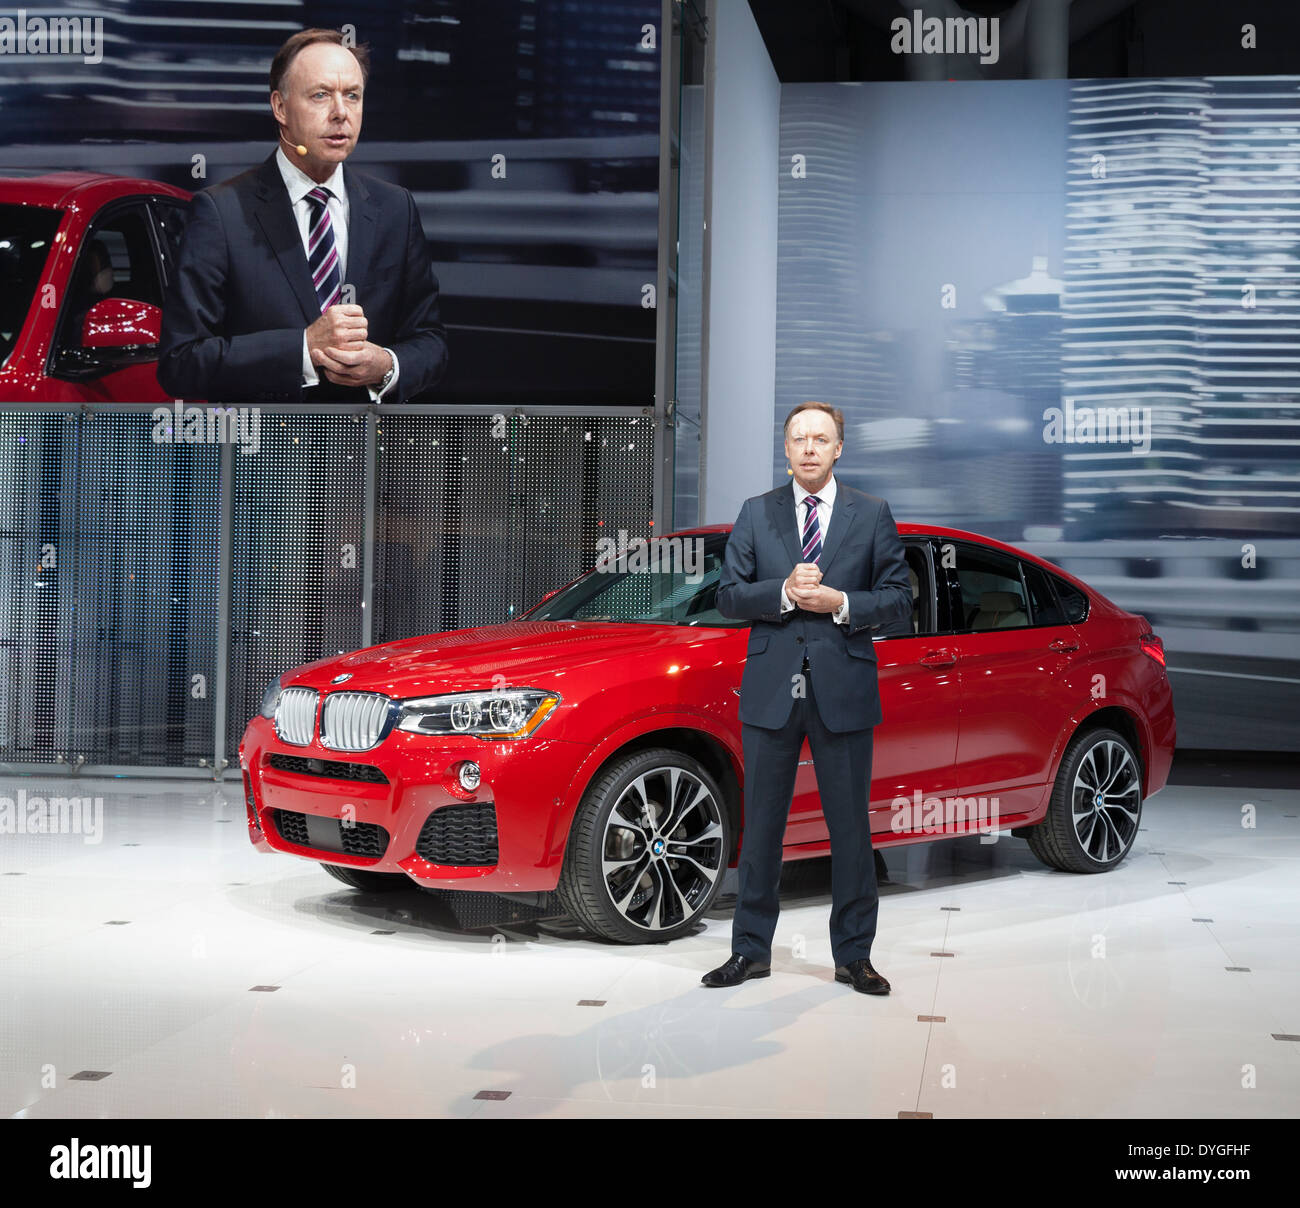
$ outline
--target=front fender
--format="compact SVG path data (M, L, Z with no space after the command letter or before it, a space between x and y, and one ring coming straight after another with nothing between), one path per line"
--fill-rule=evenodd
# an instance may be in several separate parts
M697 731L718 741L728 753L739 781L743 775L743 757L738 736L708 713L680 709L659 711L628 721L607 735L588 754L578 768L560 803L548 853L549 860L562 860L576 811L588 787L600 768L623 747L643 735L663 730L686 729Z

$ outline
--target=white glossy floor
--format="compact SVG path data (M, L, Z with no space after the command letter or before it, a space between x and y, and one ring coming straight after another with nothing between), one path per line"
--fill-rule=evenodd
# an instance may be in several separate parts
M6 779L0 796L102 795L105 831L97 844L76 835L0 834L0 1114L28 1117L806 1115L977 1117L1280 1117L1300 1112L1300 790L1171 787L1148 802L1136 850L1116 873L1091 878L1048 872L1021 841L964 839L889 851L873 964L893 982L890 997L867 997L833 981L827 932L829 871L804 871L784 894L771 978L724 991L701 988L698 977L729 955L730 909L715 910L701 934L666 946L625 948L523 928L498 934L458 932L442 904L417 891L380 896L353 893L310 864L255 852L247 842L239 786L124 780ZM1255 829L1241 827L1243 802L1257 809Z

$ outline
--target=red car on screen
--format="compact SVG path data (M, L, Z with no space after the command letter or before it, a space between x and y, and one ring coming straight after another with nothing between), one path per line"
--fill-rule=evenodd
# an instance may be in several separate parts
M630 943L672 939L691 930L710 907L743 839L743 764L738 702L749 624L721 616L715 601L729 526L713 526L662 539L696 542L697 558L635 557L588 572L514 621L383 644L297 668L272 683L240 746L250 838L257 847L319 861L338 879L361 890L411 886L513 895L553 894L563 911L591 933ZM1121 609L1060 568L1007 544L954 529L899 523L914 595L910 621L874 636L883 718L875 733L870 802L875 847L1010 830L1052 868L1089 874L1115 868L1135 843L1143 800L1166 785L1175 741L1175 720L1162 643L1144 618ZM787 860L825 855L831 849L806 741L784 840Z
M6 402L171 402L158 383L156 373L164 285L178 254L190 193L158 182L81 172L60 172L26 176L0 175L0 399Z

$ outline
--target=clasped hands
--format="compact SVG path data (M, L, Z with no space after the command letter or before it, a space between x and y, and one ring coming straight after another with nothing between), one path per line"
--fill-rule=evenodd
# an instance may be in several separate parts
M376 385L383 379L392 363L392 357L385 349L367 341L367 324L362 307L356 304L337 304L330 307L306 329L307 347L313 365L331 381L339 385L357 387Z
M844 593L836 589L822 585L820 568L814 563L798 563L784 582L785 593L796 606L816 613L830 613L839 608L845 598Z

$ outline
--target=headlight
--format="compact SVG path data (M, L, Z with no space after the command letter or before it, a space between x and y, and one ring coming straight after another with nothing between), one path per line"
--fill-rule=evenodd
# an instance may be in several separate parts
M281 681L283 677L278 677L265 690L259 710L259 714L264 718L274 721L276 710L282 690Z
M432 735L467 735L486 738L522 738L530 736L553 711L560 702L558 694L530 688L520 688L498 691L462 693L400 701L397 728L409 732Z

